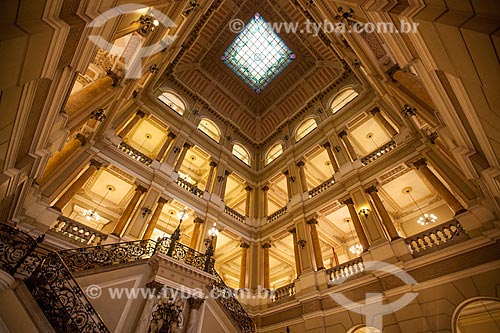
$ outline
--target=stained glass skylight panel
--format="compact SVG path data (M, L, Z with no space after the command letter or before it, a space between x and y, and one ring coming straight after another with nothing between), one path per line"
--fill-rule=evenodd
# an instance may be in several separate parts
M272 28L262 17L259 13L256 13L234 40L221 57L222 61L237 75L257 93L259 93L267 86L296 58L293 52Z

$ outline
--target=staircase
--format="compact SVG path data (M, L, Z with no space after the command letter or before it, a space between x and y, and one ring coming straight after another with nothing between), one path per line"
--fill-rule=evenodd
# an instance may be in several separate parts
M55 252L42 247L28 234L4 224L0 224L0 254L1 268L17 278L23 280L46 317L56 332L110 332L97 312L87 298L74 277L101 268L110 268L115 269L131 263L140 263L160 254L167 256L197 269L213 275L215 279L206 286L209 291L224 296L216 298L219 304L243 333L250 333L255 332L255 324L215 270L213 258L179 243L166 238L158 241L144 240L72 249Z

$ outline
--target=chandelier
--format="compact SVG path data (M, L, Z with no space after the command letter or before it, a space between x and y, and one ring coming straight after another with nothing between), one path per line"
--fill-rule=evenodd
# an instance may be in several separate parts
M99 214L97 212L97 208L99 208L101 204L106 197L109 193L110 191L114 191L116 189L111 185L107 185L106 188L107 188L107 192L105 194L101 199L97 205L93 210L89 209L84 209L84 210L82 214L85 219L90 222L99 222L101 218Z
M363 251L364 250L361 244L357 243L355 243L349 247L349 251L355 255L357 255L359 256ZM351 219L347 218L344 220L347 224L348 223L351 235L354 240L354 234L350 224L349 224L351 221Z
M209 236L211 236L213 238L218 236L219 232L219 231L216 226L216 222L214 222L212 227L210 228L208 232Z
M409 195L414 204L415 204L421 215L418 219L417 222L419 225L424 226L433 223L435 223L437 219L437 216L431 213L424 213L411 194L412 189L411 187L407 187L403 189L403 193L405 193Z

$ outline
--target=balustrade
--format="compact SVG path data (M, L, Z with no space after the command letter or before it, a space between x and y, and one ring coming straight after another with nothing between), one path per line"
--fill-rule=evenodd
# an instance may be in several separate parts
M152 159L131 146L124 142L121 142L118 147L121 150L127 154L134 159L148 166L151 165L151 164L153 160Z
M444 248L466 240L470 238L460 223L456 220L452 220L441 224L405 239L406 243L409 247L413 257L418 257Z
M227 206L225 206L224 212L230 216L241 222L245 222L245 217L241 214L237 212L233 209Z
M192 193L201 198L202 196L203 198L203 191L198 188L197 186L190 183L184 179L179 176L176 181L179 186L184 189Z
M271 214L271 215L267 217L267 222L269 223L274 221L278 219L282 216L286 214L287 210L287 206L286 206Z
M383 146L377 149L371 153L362 158L361 161L364 166L374 161L379 158L388 153L396 148L396 144L395 142L391 140Z
M16 228L13 227L6 224L0 223L0 269L5 271L12 275L15 273L18 268L34 250L39 242L44 238L42 237L36 240L29 235Z
M59 216L55 224L49 229L54 231L57 235L61 235L65 238L67 238L83 243L87 245L100 245L102 241L107 239L108 235L67 217Z
M331 177L331 178L322 183L314 188L308 192L308 197L311 198L315 196L324 191L330 187L335 183L334 177Z
M271 302L275 302L284 299L288 298L294 295L295 295L296 291L294 283L290 283L292 284L289 284L274 290L271 297Z
M337 283L350 277L365 271L365 268L363 263L363 259L360 257L349 261L326 270L326 273L328 281L328 286L331 287Z

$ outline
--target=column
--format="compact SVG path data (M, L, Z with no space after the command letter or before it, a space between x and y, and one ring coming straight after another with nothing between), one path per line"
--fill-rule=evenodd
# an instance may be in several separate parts
M79 147L84 146L87 142L87 140L82 134L78 133L75 137L69 140L60 151L56 152L48 161L42 176L38 181L39 184L41 184L58 168L66 163L70 157Z
M287 190L288 199L290 200L292 197L292 192L291 185L290 181L289 172L288 170L284 170L283 173L284 174L286 178Z
M320 244L317 230L317 226L318 222L316 218L312 218L307 221L307 223L310 227L311 238L313 247L314 254L317 270L324 269L321 248Z
M231 171L227 170L225 170L224 175L221 186L220 191L220 196L221 200L224 200L225 196L227 181L228 176L232 173Z
M240 245L241 251L240 274L239 283L239 288L245 288L246 267L247 265L247 250L250 246L246 243L242 242Z
M250 215L250 209L252 190L253 189L251 186L247 185L245 188L246 193L245 210L245 216L249 217Z
M118 135L121 139L122 138L128 135L128 134L137 124L145 115L145 113L144 112L139 110L140 111L137 111L134 117L128 123L120 132Z
M264 254L263 260L264 264L263 273L264 271L264 288L269 290L270 286L270 273L269 254L271 246L271 244L270 243L266 243L262 245L262 246Z
M150 322L151 316L153 309L154 305L158 302L158 297L147 297L147 298L143 307L142 313L136 327L135 332L149 332ZM163 289L164 285L156 281L153 281L146 284L146 288L151 291L151 295L158 295L161 291Z
M306 192L308 191L306 179L305 168L304 170L305 163L304 161L299 161L297 164L298 169L299 167L299 174L302 192Z
M184 143L183 146L183 147L174 167L174 171L177 172L178 172L184 160L188 150L190 149L192 145L188 143Z
M394 137L398 133L385 117L381 114L380 110L377 106L370 111L370 112L382 127L389 133L391 137Z
M99 98L99 96L109 88L117 84L118 80L116 76L108 75L89 84L73 94L69 97L67 102L64 108L64 112L70 117L75 114L82 111L89 106Z
M350 157L351 161L354 161L358 159L357 155L348 137L346 130L344 130L339 133L339 136L342 140L347 150Z
M329 158L331 164L334 172L337 172L339 169L339 167L333 152L331 145L331 143L327 141L322 145L325 150L327 151Z
M157 205L149 222L144 234L142 238L144 240L150 239L153 232L156 226L161 213L164 206L168 201L168 200L162 197L160 197L157 202Z
M80 176L57 201L53 206L56 210L57 208L60 212L65 207L74 196L78 193L88 180L102 165L101 163L95 160L91 160L89 166L86 171L82 174Z
M288 231L291 233L292 233L293 241L294 252L295 262L297 277L300 276L301 272L300 256L299 252L298 243L297 233L296 228L294 228Z
M134 195L120 218L114 229L112 233L113 234L120 237L124 229L134 210L134 209L143 193L147 192L147 188L144 187L140 185L139 184L136 188Z
M339 261L338 256L336 252L334 247L332 247L333 259L335 266L338 266L339 265Z
M413 163L415 167L426 179L434 188L447 204L453 212L456 216L457 215L467 210L462 206L462 205L432 171L428 168L426 160L423 158Z
M187 328L186 333L194 333L198 332L198 326L200 322L199 313L201 307L205 299L201 298L194 298L192 297L187 300L189 308L189 312L187 317L186 320L187 324Z
M390 241L401 238L400 237L389 215L378 194L377 188L372 184L366 191L371 197L375 207L389 236Z
M169 132L166 140L159 152L156 158L157 161L161 161L171 143L176 136L176 134L172 132Z
M269 187L266 185L262 187L263 195L263 216L266 217L268 216L268 193Z
M342 203L346 205L347 205L354 227L360 243L362 246L364 251L367 251L369 247L369 243L366 235L363 228L360 220L359 219L358 215L354 206L353 199L349 198Z
M199 217L195 217L194 222L193 220L194 226L194 227L192 235L190 241L189 247L193 249L197 250L197 246L199 239L200 232L201 226L204 222L204 220L203 219Z
M205 191L207 192L211 192L212 190L212 185L215 172L215 167L217 167L217 163L213 161L212 160L209 164L210 168L207 180Z

